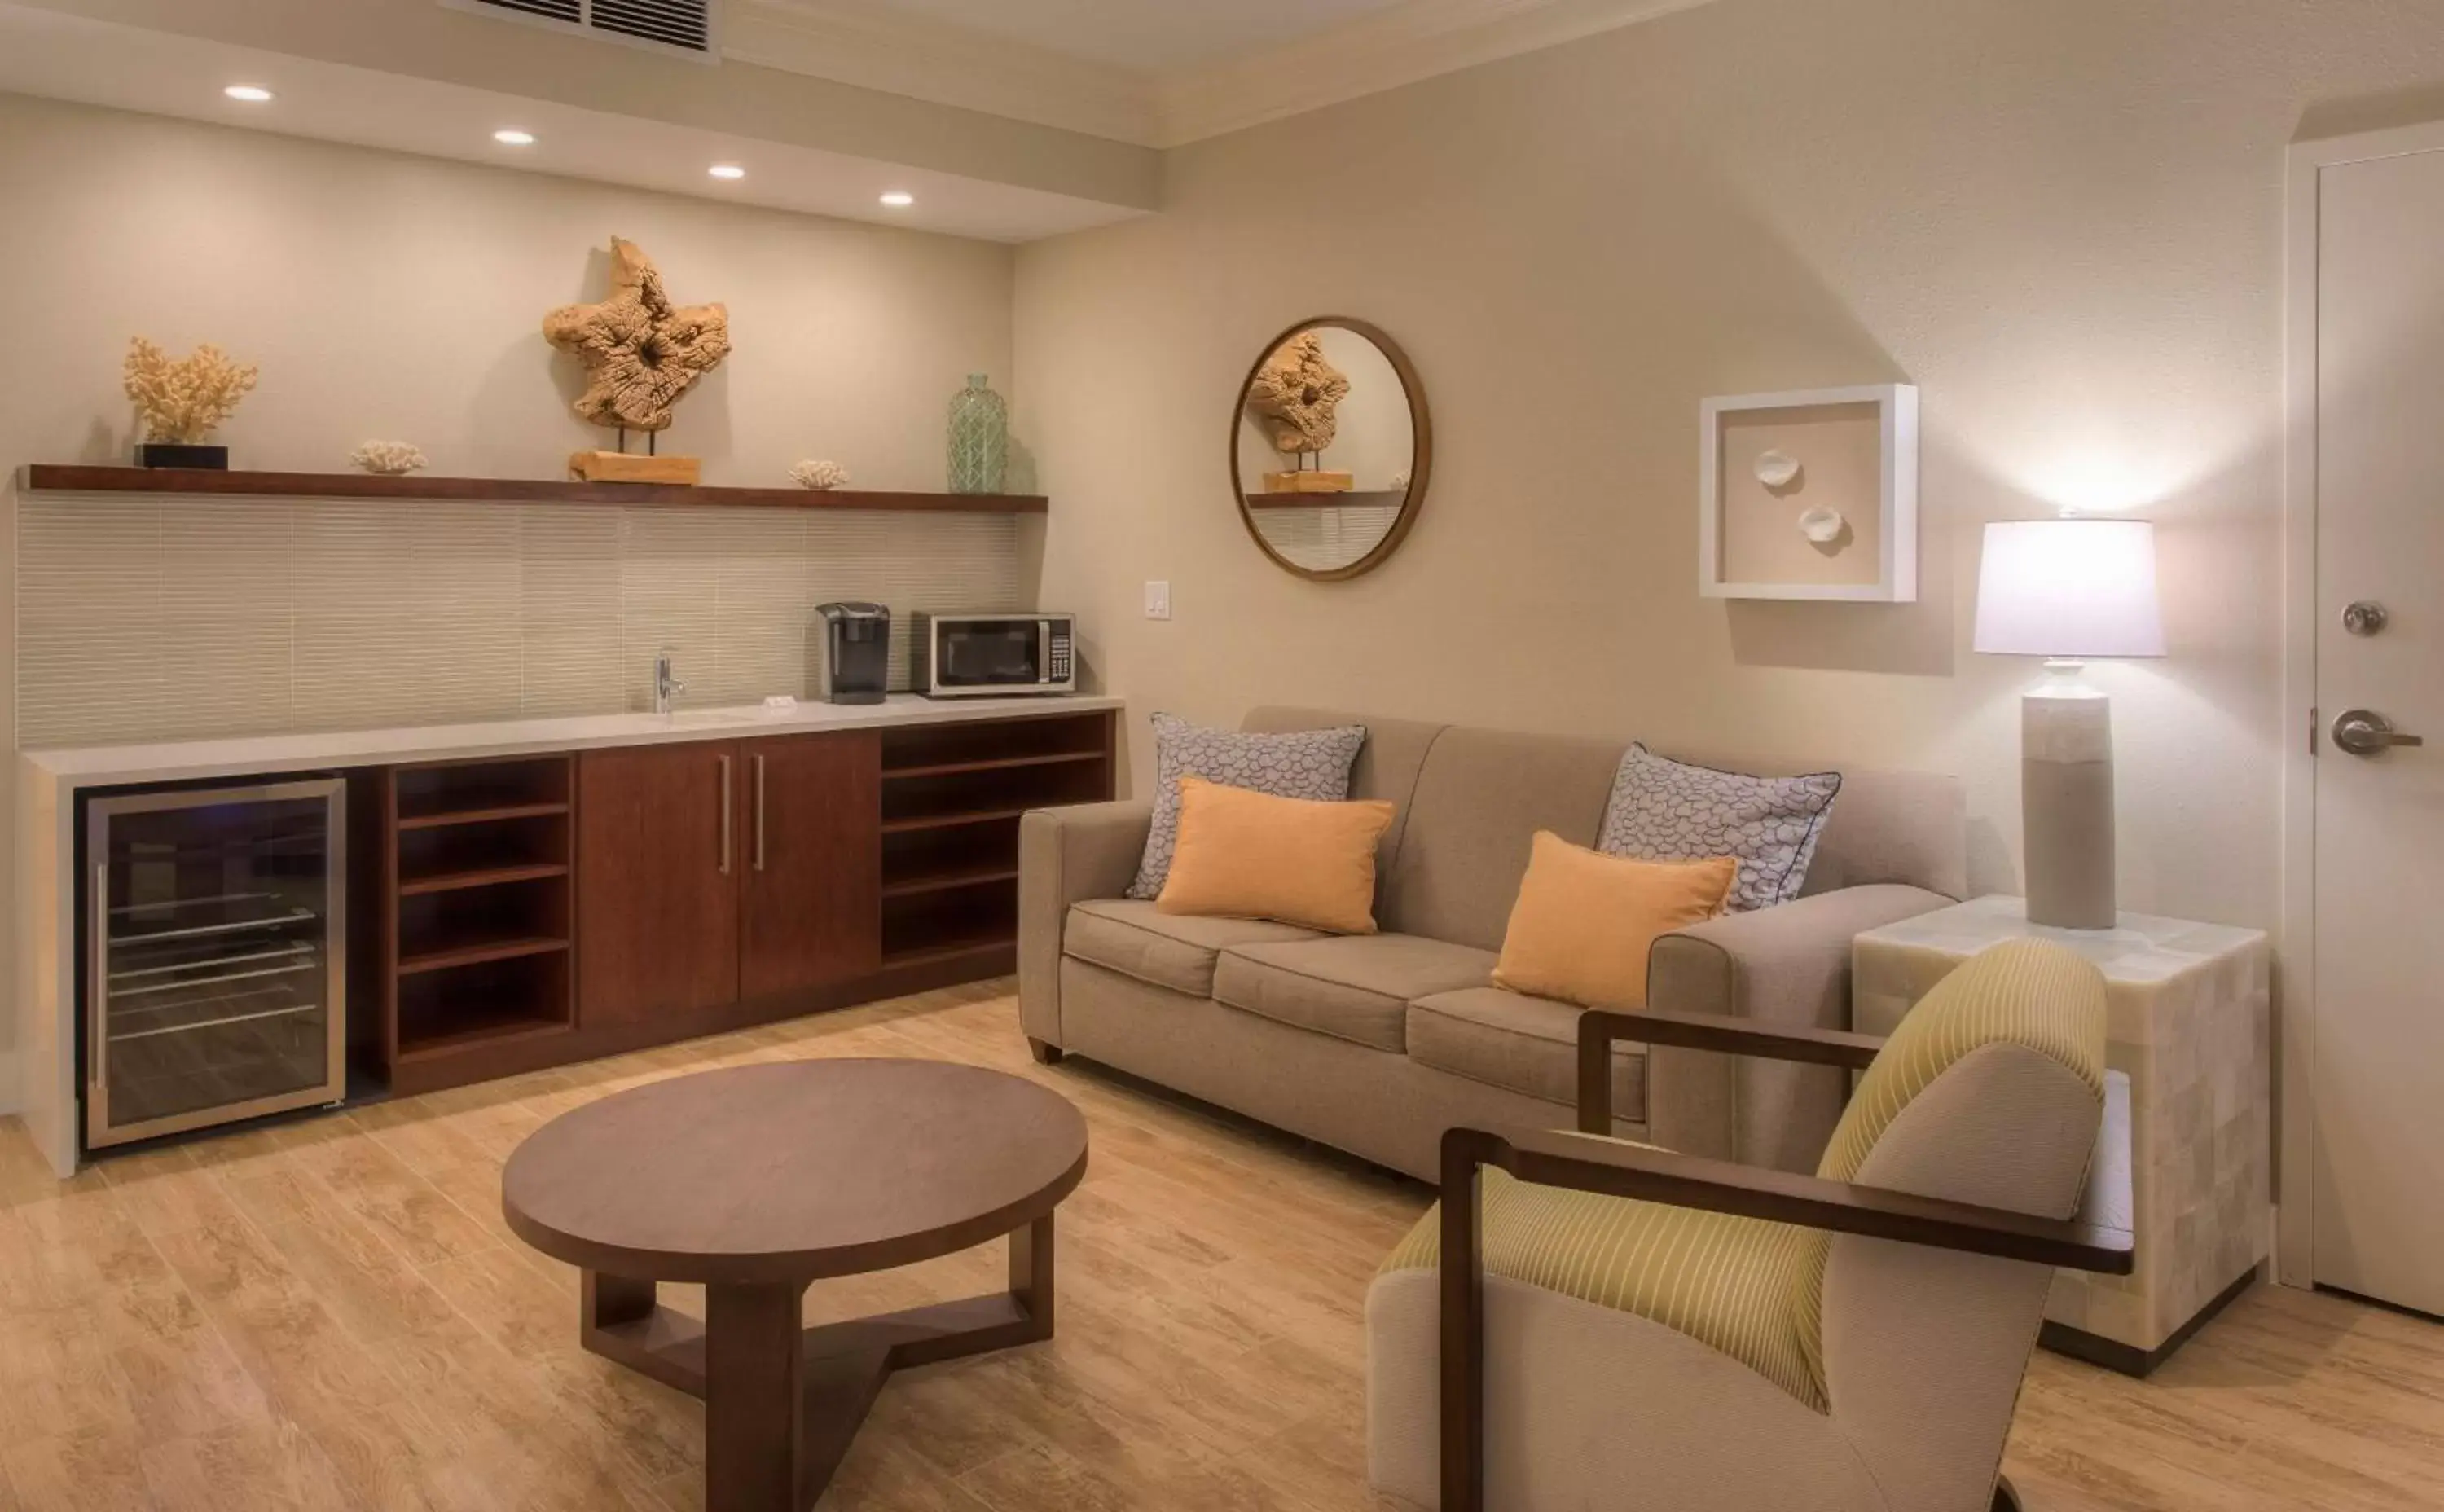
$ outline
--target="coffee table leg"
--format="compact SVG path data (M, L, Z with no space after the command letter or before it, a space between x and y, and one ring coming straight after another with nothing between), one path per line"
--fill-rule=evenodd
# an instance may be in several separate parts
M583 1272L583 1319L587 1331L641 1320L651 1315L657 1306L657 1288L656 1282L609 1275L589 1270Z
M706 1290L705 1365L707 1504L710 1512L799 1512L803 1429L802 1387L804 1350L800 1318L803 1284L712 1285Z
M1035 1341L1053 1337L1055 1318L1055 1242L1054 1216L1047 1214L1009 1236L1009 1293L1024 1309L1032 1327L1027 1337Z

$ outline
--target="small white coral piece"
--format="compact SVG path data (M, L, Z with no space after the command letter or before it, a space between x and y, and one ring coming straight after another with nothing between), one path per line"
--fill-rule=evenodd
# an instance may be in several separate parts
M1802 465L1797 459L1777 450L1769 450L1758 455L1754 463L1754 475L1768 488L1782 488L1792 482L1802 470Z
M1846 528L1846 522L1840 512L1827 507L1818 506L1803 511L1797 519L1798 527L1807 540L1818 544L1826 544L1836 542Z
M351 463L364 471L378 475L401 476L426 467L428 463L426 456L414 444L398 441L369 440L359 447L350 456Z
M837 462L826 460L802 460L789 470L789 477L803 488L817 490L829 490L843 487L851 480L847 470Z
M206 342L185 359L173 360L160 347L142 337L134 338L124 364L124 392L137 407L149 443L199 444L226 420L257 381L257 366L233 362L219 347Z

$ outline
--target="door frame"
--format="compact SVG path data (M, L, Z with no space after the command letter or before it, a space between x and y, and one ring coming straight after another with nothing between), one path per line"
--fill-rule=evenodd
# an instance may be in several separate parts
M2285 449L2281 903L2276 974L2279 1011L2275 1275L2284 1284L2313 1285L2316 1129L2314 1101L2316 882L2314 857L2318 638L2318 357L2322 175L2328 168L2444 150L2444 121L2292 143L2287 152L2286 194Z

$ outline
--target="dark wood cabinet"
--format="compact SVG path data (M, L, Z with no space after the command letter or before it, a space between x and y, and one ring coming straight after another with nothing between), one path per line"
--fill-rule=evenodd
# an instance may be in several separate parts
M1107 799L1115 789L1114 715L1052 708L1016 717L920 719L879 728L792 733L734 731L733 738L370 769L355 830L364 861L356 972L382 1011L361 1038L360 1062L401 1094L429 1091L1004 973L1014 968L1020 816L1032 807Z
M578 757L578 1022L585 1029L681 1015L733 1002L739 997L743 751L734 741L590 750Z
M740 853L745 858L737 950L739 995L750 999L834 983L873 972L880 965L880 741L875 731L766 738L743 743Z

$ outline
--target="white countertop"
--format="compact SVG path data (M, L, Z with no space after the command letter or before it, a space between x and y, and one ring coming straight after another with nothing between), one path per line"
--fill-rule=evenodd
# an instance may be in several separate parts
M935 699L895 693L879 705L838 705L810 701L781 711L753 707L682 710L675 714L625 713L26 751L21 758L28 766L70 788L290 771L512 756L594 748L1097 711L1122 708L1125 700L1098 694Z

